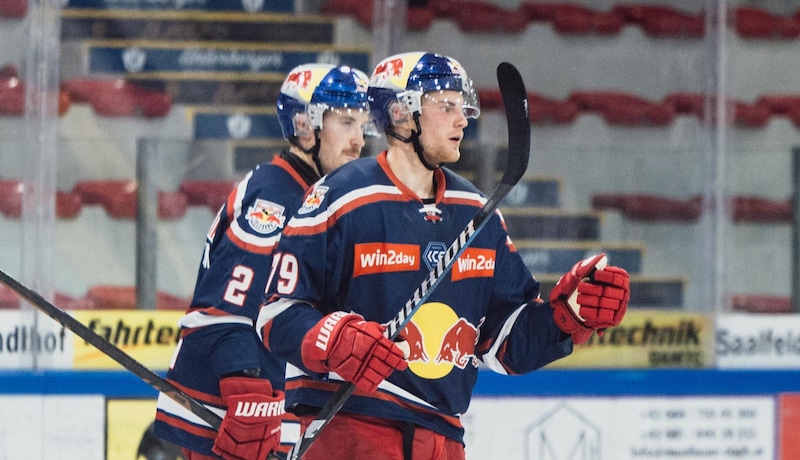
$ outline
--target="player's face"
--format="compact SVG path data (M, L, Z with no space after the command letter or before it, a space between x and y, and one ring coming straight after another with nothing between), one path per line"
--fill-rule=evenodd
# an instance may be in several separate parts
M420 139L427 161L431 164L452 163L457 161L460 157L460 145L463 138L463 132L468 124L464 111L464 100L460 91L437 91L424 94L421 99L420 125L421 131Z
M370 121L369 112L335 109L326 111L324 115L323 126L319 133L319 158L323 168L322 175L326 174L350 161L360 157L361 151L365 144L364 135Z

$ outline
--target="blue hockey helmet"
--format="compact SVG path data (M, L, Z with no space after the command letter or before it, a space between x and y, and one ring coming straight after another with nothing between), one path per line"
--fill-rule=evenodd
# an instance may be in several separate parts
M316 131L322 129L324 111L330 110L366 112L370 109L366 94L368 78L364 72L347 66L337 67L333 65L316 63L297 66L289 72L282 85L277 101L277 114L284 138L291 141L300 134L298 130L297 115L305 114L312 129ZM378 135L371 123L364 128L364 135Z
M467 118L478 118L480 111L478 98L472 83L463 67L455 59L434 53L411 52L390 56L377 65L369 82L368 93L372 116L378 130L382 132L399 120L391 114L398 112L390 110L393 102L400 102L405 105L409 114L414 115L420 113L422 95L430 92L450 90L462 92L464 101L461 109Z

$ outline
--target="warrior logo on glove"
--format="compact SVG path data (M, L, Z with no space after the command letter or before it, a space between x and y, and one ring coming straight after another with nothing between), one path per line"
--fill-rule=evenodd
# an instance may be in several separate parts
M595 330L600 336L606 328L620 325L625 313L630 295L629 275L624 269L608 265L607 257L603 253L588 258L574 265L571 270L560 278L550 295L550 303L553 310L554 320L561 330L571 335L574 344L586 343Z

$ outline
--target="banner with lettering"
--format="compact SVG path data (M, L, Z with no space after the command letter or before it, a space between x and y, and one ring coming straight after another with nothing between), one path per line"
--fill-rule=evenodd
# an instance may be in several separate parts
M552 368L698 368L713 367L714 363L713 349L714 331L713 315L677 310L628 310L621 326L606 330L601 337L596 334L586 344L574 346L573 354L548 366Z

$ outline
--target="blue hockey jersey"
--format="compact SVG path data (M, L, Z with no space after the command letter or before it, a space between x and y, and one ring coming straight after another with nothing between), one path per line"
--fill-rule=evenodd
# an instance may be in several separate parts
M256 326L270 350L289 361L286 377L287 409L301 413L322 407L341 384L337 374L319 375L304 369L299 352L302 337L323 315L339 310L355 312L370 320L385 324L393 319L487 198L469 182L446 168L435 170L435 201L425 203L393 175L384 152L377 157L356 160L331 174L311 188L296 215L287 224L275 254L273 274L268 289L269 302L262 309ZM494 214L401 333L410 346L409 369L392 374L373 395L356 391L341 410L410 422L463 442L463 430L459 417L467 410L480 363L497 372L509 374L527 373L572 352L572 342L553 322L550 306L539 299L539 285L515 250L499 212Z
M260 369L260 377L270 380L274 389L283 390L285 363L264 348L253 326L262 302L275 247L288 219L301 205L304 193L319 177L311 167L289 152L285 152L268 163L261 164L251 171L234 187L208 232L190 308L180 322L182 335L166 378L190 396L203 403L222 417L226 411L219 391L219 377L248 369ZM159 397L154 431L158 437L209 456L217 433L210 426L162 393ZM290 448L300 431L296 418L288 414L283 427L282 440L285 452Z

